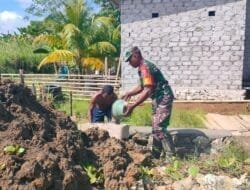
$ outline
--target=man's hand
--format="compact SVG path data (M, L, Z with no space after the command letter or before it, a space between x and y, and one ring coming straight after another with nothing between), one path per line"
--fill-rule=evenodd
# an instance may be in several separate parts
M120 98L123 99L126 101L128 101L129 100L131 96L127 93L125 94Z
M129 116L133 111L135 107L134 105L130 104L129 104L126 106L126 110L124 114L125 116Z
M140 93L140 91L141 93L144 88L143 87L139 85L140 86L135 87L133 90L126 93L120 98L125 99L123 100L128 101L131 97L136 95Z

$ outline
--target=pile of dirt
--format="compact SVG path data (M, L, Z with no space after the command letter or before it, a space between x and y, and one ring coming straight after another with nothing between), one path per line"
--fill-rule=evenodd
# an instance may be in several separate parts
M131 140L125 142L109 137L108 132L95 129L90 129L84 133L77 130L76 125L64 114L55 110L49 106L39 103L32 94L30 89L22 85L17 85L10 81L3 81L0 85L0 189L4 190L11 189L72 189L76 190L85 189L90 189L94 186L98 186L106 189L118 189L124 187L130 187L134 185L140 176L140 167L145 166L150 164L151 154L140 145L136 144ZM3 150L9 145L18 146L24 148L25 152L21 154L7 152ZM99 181L90 179L90 174L95 177L99 170L103 175ZM88 171L88 166L92 166L98 170L94 171Z

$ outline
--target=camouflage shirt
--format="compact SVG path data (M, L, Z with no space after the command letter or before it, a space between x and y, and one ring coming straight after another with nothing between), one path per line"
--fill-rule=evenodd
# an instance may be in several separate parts
M143 64L142 62L138 68L138 72L140 79L140 85L143 87L147 86L151 86L153 87L153 91L151 95L151 98L154 99L158 99L162 98L164 94L169 94L173 95L172 91L169 85L168 86L168 82L164 77L162 73L153 63L149 61L144 59Z

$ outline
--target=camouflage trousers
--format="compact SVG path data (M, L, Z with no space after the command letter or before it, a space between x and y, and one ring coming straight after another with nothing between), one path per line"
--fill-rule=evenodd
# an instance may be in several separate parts
M152 126L152 137L153 135L152 144L152 152L154 157L158 158L163 154L174 154L175 152L174 144L172 138L172 137L167 131L167 127L168 127L171 115L173 100L173 96L171 92L170 94L166 94L164 95L160 98L154 100L152 104L153 113Z

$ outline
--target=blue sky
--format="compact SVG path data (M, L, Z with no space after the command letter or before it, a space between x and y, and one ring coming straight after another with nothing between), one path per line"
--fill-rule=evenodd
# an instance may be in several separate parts
M30 4L32 0L0 0L0 34L3 33L11 33L15 31L16 31L17 27L20 27L25 26L29 23L28 21L23 19L25 15L25 8L27 8Z
M27 14L25 11L26 8L31 4L32 0L0 0L0 34L12 33L16 31L18 27L23 27L28 25L29 23L29 21L25 20L24 17L28 15ZM92 4L92 7L94 7L94 9L98 9L97 6Z

